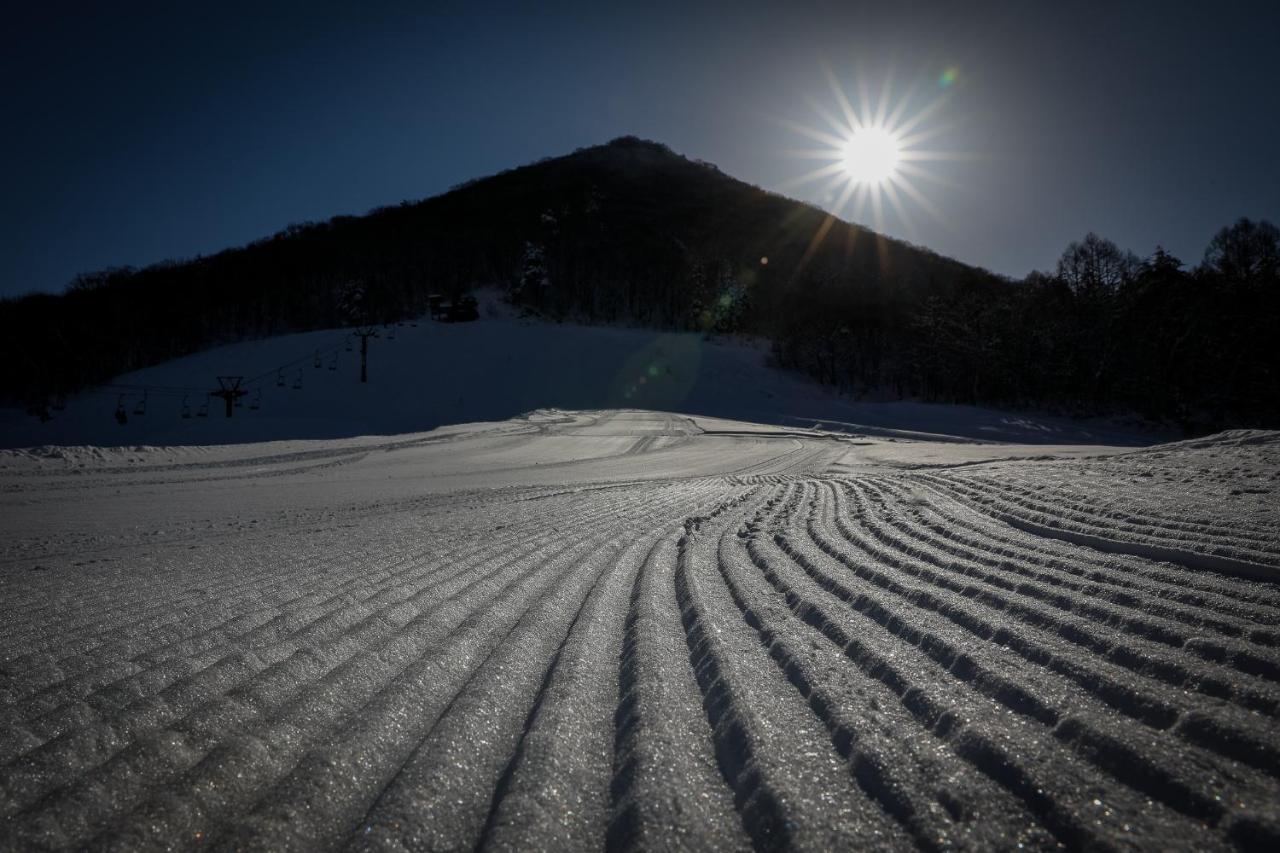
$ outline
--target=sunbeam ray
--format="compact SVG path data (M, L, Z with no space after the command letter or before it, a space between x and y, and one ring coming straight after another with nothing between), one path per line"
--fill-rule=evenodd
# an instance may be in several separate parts
M904 226L912 240L918 240L919 236L914 222L903 205L896 191L892 176L880 185L891 206Z
M833 206L833 211L837 216L843 208L848 202L850 197L859 185L859 184L851 178L846 181L845 185Z
M892 66L886 72L883 78L880 92L877 103L875 116L872 123L874 127L886 128L886 119L891 98L893 71Z
M843 154L839 151L833 148L808 149L798 148L792 149L785 149L779 152L783 156L796 159L821 160L837 160L842 159Z
M861 223L865 222L865 217L864 212L868 202L869 185L858 183L852 199L853 203L853 207L851 214L853 221Z
M863 122L856 112L846 96L829 64L823 62L823 69L832 92L848 123L851 132L855 132L863 126Z
M907 162L934 161L950 161L955 162L976 160L975 155L963 152L931 150L913 150L900 153L900 160Z
M878 232L883 232L884 228L884 212L882 198L882 184L874 184L868 186L868 191L871 196L871 201L873 213L873 221Z
M854 130L847 125L836 115L818 102L810 96L806 95L804 98L805 102L812 108L814 112L828 124L834 132L843 136L848 136Z
M918 73L907 88L902 97L898 98L892 112L885 118L885 126L896 133L903 115L914 100L919 88L919 77Z
M898 170L900 174L909 175L951 189L964 189L959 183L941 176L908 162L900 162Z
M780 124L785 127L818 142L830 145L837 149L842 149L846 141L829 133L786 119L775 119Z
M936 221L945 226L947 223L940 210L903 175L899 174L892 179L892 183L907 195Z
M838 161L782 182L780 186L784 188L793 188L833 175L844 175L845 169L843 161Z
M953 129L953 125L949 124L938 124L907 136L897 135L897 141L900 147L904 149L909 149L921 143L942 135Z
M943 106L946 102L945 96L939 96L932 101L901 124L894 130L899 134L908 134L918 125L929 118Z

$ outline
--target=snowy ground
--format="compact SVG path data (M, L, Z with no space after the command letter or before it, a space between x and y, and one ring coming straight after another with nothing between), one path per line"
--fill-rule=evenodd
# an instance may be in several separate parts
M987 408L904 402L854 402L793 373L767 367L768 348L762 341L702 338L699 334L547 323L520 319L492 293L485 292L481 322L450 325L423 320L382 329L370 342L368 383L361 384L359 342L341 328L225 345L114 379L113 386L75 396L46 424L18 409L0 407L0 449L48 445L137 446L199 445L404 434L456 423L503 420L548 405L568 409L633 408L680 412L803 428L818 427L877 435L1061 444L1149 444L1161 438L1108 424L1004 412ZM206 396L219 375L241 375L250 391L230 420L221 401ZM128 420L121 426L113 415L122 407ZM207 418L198 416L207 402Z
M909 440L922 424L831 433L729 421L730 412L539 411L517 418L397 436L154 449L62 446L0 455L0 849L621 849L1262 848L1280 845L1280 434L1240 433L1152 448L1018 443Z

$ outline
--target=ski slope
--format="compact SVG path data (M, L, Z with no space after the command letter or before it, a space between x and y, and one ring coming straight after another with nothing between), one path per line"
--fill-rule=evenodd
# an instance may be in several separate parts
M769 368L767 346L760 341L702 337L698 334L554 323L519 318L494 292L481 292L482 320L452 325L422 319L378 330L380 336L369 340L368 383L360 383L360 343L347 328L310 332L226 345L113 379L112 385L72 397L46 424L18 409L0 409L0 449L42 446L173 446L400 435L450 424L502 420L545 406L566 409L643 408L790 426L921 437L945 436L973 440L1089 444L1146 444L1159 439L1107 424L1002 412L992 409L907 402L854 402L793 373ZM249 392L228 420L222 400L207 397L221 375L241 375ZM123 409L127 423L116 423L116 408Z
M1280 482L1280 434L1245 432L1147 448L923 439L850 429L840 433L634 409L585 411L538 409L519 417L388 437L156 448L63 447L0 453L0 849L520 850L785 849L1275 849L1280 842Z

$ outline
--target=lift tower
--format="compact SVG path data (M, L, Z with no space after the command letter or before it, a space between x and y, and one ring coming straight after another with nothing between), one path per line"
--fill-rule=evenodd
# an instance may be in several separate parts
M371 337L379 337L378 331L372 326L359 326L354 333L361 338L361 383L367 383L367 365L368 339Z
M235 402L239 398L246 395L248 391L240 387L244 376L218 376L219 389L210 392L212 396L220 397L225 401L226 418L232 418Z

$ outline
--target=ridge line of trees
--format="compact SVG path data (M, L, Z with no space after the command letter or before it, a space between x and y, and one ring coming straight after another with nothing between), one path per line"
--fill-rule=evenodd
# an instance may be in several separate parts
M876 320L876 305L851 301L844 282L820 282L805 314L793 318L773 338L778 361L856 395L886 389L935 401L1048 409L1074 415L1132 414L1199 433L1228 427L1280 427L1280 230L1270 223L1243 218L1216 233L1199 264L1191 269L1160 246L1145 260L1092 233L1067 247L1053 272L1035 272L1019 283L965 275L938 286L899 320Z

